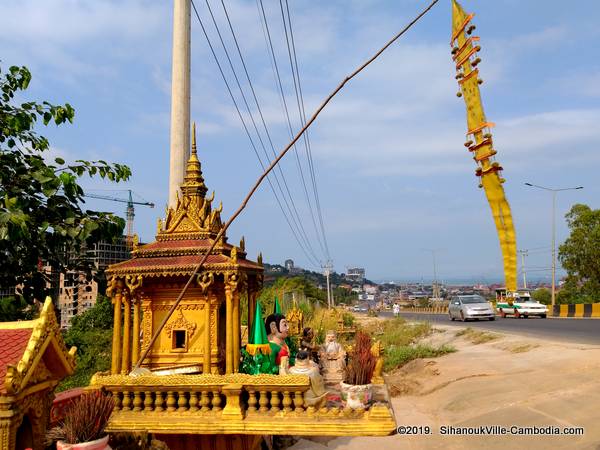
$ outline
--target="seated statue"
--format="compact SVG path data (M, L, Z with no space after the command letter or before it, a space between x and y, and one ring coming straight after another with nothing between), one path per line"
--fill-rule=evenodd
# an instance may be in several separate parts
M271 350L271 359L273 367L280 367L280 374L286 374L290 355L290 350L285 341L288 335L289 330L286 318L282 314L276 313L268 316L265 322L265 326L269 343Z
M314 332L312 328L307 327L303 329L302 338L300 344L300 350L306 351L310 359L316 362L318 361L318 353L319 349L317 344L313 343L314 336Z
M323 378L319 372L318 368L310 361L308 353L303 350L301 350L296 354L295 365L288 370L290 374L308 375L310 379L310 389L304 393L304 400L305 406L311 406L318 408L324 404L328 393L325 389Z
M335 385L340 383L344 378L346 367L346 352L341 344L337 340L336 331L330 330L326 334L326 341L321 347L319 353L319 363L321 368L321 372L325 381L326 385Z

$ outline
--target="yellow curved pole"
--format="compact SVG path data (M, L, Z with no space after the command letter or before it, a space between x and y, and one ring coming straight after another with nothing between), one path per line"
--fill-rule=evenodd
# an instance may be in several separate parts
M491 128L495 125L487 122L483 109L479 87L482 82L477 67L481 60L478 56L479 46L479 38L471 33L475 28L471 22L474 14L466 14L456 0L452 0L452 35L451 42L453 59L456 65L457 77L460 89L457 95L464 98L467 111L467 123L468 127L466 147L472 154L477 164L476 174L480 179L480 185L484 190L494 218L503 257L505 280L507 291L517 291L517 264L516 237L510 207L506 199L502 184L504 180L500 175L502 168L494 159L496 152L493 147Z

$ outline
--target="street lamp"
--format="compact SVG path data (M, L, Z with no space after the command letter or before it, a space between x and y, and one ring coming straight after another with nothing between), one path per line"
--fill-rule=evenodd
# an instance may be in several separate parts
M555 277L556 267L556 222L555 218L556 202L556 194L561 191L576 190L583 189L583 186L572 187L555 189L533 184L526 182L525 185L527 186L536 188L551 192L552 192L552 280L551 301L552 307L554 310L555 302L555 287L556 281Z

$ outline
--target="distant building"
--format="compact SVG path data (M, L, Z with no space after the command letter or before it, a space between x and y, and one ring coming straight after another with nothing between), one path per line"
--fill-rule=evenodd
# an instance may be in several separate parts
M347 268L346 278L352 281L353 282L362 283L365 278L365 269L363 268Z
M289 271L293 271L294 267L294 261L291 259L287 259L286 261L285 259L284 265L285 269Z
M363 291L368 294L373 294L371 295L377 294L379 290L378 286L366 284L364 285L363 286Z
M61 328L65 329L70 327L71 320L74 316L82 313L93 307L96 303L99 292L99 287L97 281L92 278L88 278L84 272L76 271L70 271L60 275L58 290L58 305L60 309L60 318ZM90 249L86 251L87 256L91 261L95 267L95 271L94 275L105 270L108 266L131 258L131 252L127 247L127 242L125 237L121 237L113 243L102 241L97 243Z

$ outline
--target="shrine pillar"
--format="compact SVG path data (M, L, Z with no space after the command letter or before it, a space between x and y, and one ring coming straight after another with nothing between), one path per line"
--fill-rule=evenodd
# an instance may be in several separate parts
M232 298L233 302L233 320L232 324L233 338L232 349L233 371L237 373L239 371L240 353L240 291L236 288L233 292Z
M112 346L111 374L120 374L121 364L122 345L121 338L121 329L122 315L121 310L122 306L123 286L123 281L119 279L112 279L107 290L107 294L112 300L114 307L113 339Z
M130 371L131 355L131 298L127 295L123 295L124 315L123 336L122 345L122 353L121 374L126 374Z
M211 305L210 298L207 294L205 308L204 307L205 314L204 320L205 324L204 335L204 349L203 368L202 373L207 374L211 372L211 338L210 334L211 322Z
M138 362L140 355L140 322L141 302L141 298L136 297L132 299L134 303L133 318L133 332L132 347L133 345L132 354L132 361L134 365Z
M226 308L226 350L225 354L226 362L226 374L233 373L233 360L232 356L233 344L233 326L231 326L233 319L233 290L235 289L230 282L226 281L225 286Z

